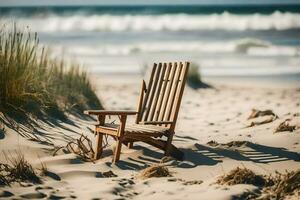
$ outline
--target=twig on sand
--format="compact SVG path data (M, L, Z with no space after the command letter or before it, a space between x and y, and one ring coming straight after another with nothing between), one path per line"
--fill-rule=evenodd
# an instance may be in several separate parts
M278 118L275 116L276 117L272 116L264 120L260 121L253 121L247 126L245 127L251 127L260 125L270 123L276 120Z
M95 153L92 146L92 141L86 136L82 134L79 138L73 141L68 142L66 146L62 146L58 147L53 151L52 155L55 156L59 150L62 150L67 152L68 153L73 153L79 155L82 160L87 161L94 161L94 155Z
M247 118L250 119L251 119L263 116L271 115L277 118L279 117L271 110L264 110L252 109L252 111L249 117Z
M274 133L286 131L293 132L295 129L296 131L296 126L294 125L290 125L290 123L291 119L286 119L286 120L279 124L279 126L275 129Z

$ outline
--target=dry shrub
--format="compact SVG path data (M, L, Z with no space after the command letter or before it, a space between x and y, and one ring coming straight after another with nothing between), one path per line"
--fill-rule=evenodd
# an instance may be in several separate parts
M227 174L220 177L217 181L218 184L234 185L239 184L250 184L258 186L262 186L266 184L266 182L263 176L257 175L252 171L246 168L241 168L237 167L237 168L232 170Z
M249 117L247 118L250 119L251 119L263 116L270 115L271 115L277 118L277 115L271 110L263 110L263 111L256 109L252 109L252 111Z
M65 146L56 147L52 154L54 156L56 155L58 151L62 150L65 153L73 153L78 155L82 160L87 161L93 161L95 153L92 146L92 141L86 136L82 134L79 138L73 141L71 141Z
M286 196L289 195L297 194L297 192L299 196L300 190L300 170L299 168L296 172L292 171L293 172L287 172L286 174L276 173L276 176L271 178L272 186L266 188L265 192L266 192L270 193L266 196L270 199L281 199Z
M142 179L145 179L155 177L170 177L171 175L167 167L161 164L155 164L148 167L141 172L138 177Z
M292 125L290 125L290 119L286 119L286 120L279 124L279 125L275 130L274 132L277 133L275 132L280 132L287 131L291 132L295 130L296 130L296 126Z
M12 182L24 182L41 183L40 179L36 174L31 164L26 160L25 159L24 155L18 152L14 158L10 153L10 155L4 154L8 162L8 164L0 164L0 177L1 181L0 182L4 185L8 185Z
M282 174L277 172L275 176L270 176L272 175L267 176L257 175L251 170L245 168L241 168L237 167L238 168L234 169L227 174L220 177L217 181L218 184L234 185L237 184L251 184L260 187L261 191L262 191L260 199L284 199L285 196L291 195L300 196L300 169L290 172L286 172L286 174Z

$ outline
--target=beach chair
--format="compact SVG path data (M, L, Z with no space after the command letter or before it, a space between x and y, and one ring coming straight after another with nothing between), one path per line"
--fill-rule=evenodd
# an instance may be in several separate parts
M120 158L122 144L126 145L130 148L132 148L134 142L141 141L149 144L164 151L165 156L172 156L178 159L182 160L184 155L172 143L173 136L175 133L175 127L186 81L189 66L189 62L176 62L172 63L155 63L152 70L149 81L147 85L143 79L138 104L137 111L130 111L126 110L122 111L94 110L86 110L85 114L98 116L98 122L95 128L95 133L97 137L96 142L95 159L100 158L103 150L102 144L104 135L112 136L117 142L114 150L113 163L117 162ZM118 116L120 123L118 124L105 123L105 116L115 115ZM127 116L129 115L136 115L136 119L134 124L126 124Z

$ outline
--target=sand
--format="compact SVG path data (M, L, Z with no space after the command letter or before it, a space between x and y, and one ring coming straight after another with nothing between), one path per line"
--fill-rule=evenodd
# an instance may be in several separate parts
M70 121L47 124L40 121L41 127L34 131L21 125L16 125L15 130L1 124L5 131L0 132L0 151L10 152L21 151L38 172L42 162L47 168L49 173L42 177L43 183L39 184L23 183L22 186L16 182L10 187L0 187L0 199L5 198L11 199L20 198L35 199L44 198L57 199L61 198L70 199L153 199L157 198L170 199L230 199L240 196L245 193L258 190L256 186L242 184L230 186L215 184L217 178L222 175L237 167L246 167L259 174L273 174L277 171L296 170L300 168L300 104L300 88L294 87L279 87L264 85L223 84L211 82L213 88L194 90L186 86L173 143L185 153L185 161L171 160L165 163L173 177L167 177L143 179L138 178L139 173L148 166L159 163L163 157L163 152L143 143L135 143L133 150L123 146L122 150L121 159L117 164L112 164L112 151L113 141L109 140L110 145L105 149L103 158L94 162L86 162L74 154L68 154L58 151L56 156L52 156L55 147L66 145L70 140L79 138L81 134L89 135L90 140L95 141L92 132L94 121L76 117L70 116ZM106 109L123 109L135 110L140 86L141 76L93 76L92 79L98 94ZM248 127L251 123L265 120L267 116L247 120L253 108L261 110L271 109L279 118L269 123ZM287 131L274 133L277 126L286 119L290 119L290 123L298 128L292 132ZM248 141L239 145L211 145L210 141L225 144L232 141ZM103 173L110 170L118 177L106 177ZM1 153L0 162L6 162L5 157ZM130 117L128 123L133 122L134 118ZM23 137L18 132L27 136Z

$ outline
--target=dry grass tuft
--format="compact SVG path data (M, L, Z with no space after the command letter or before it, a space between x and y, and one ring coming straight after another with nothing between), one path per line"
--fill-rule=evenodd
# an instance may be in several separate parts
M283 199L288 196L291 195L295 197L300 197L300 169L290 172L286 172L286 174L282 174L277 172L275 176L267 176L257 175L251 170L245 168L241 168L237 167L225 175L220 177L217 181L218 184L234 185L237 184L251 184L257 186L261 189L260 195L262 195L257 199Z
M82 71L78 65L70 63L66 63L63 59L55 59L44 47L39 44L39 40L36 33L31 33L29 29L24 31L18 30L16 26L10 29L10 27L2 26L0 34L0 109L3 113L14 117L18 114L25 117L29 114L42 118L46 114L56 118L65 119L64 111L73 112L91 108L101 108L101 105L92 88L87 76L86 72Z
M15 157L14 157L10 155L4 154L8 162L8 164L0 164L0 174L1 184L6 185L10 185L11 182L24 182L41 183L40 179L37 175L32 166L25 158L23 154L19 153L17 153Z
M286 120L279 124L279 125L275 130L274 132L276 133L277 132L281 132L285 131L294 132L292 131L296 130L296 126L292 125L290 125L290 119L286 119Z
M266 190L264 191L268 193L267 197L270 199L282 199L288 195L299 195L300 197L300 170L299 168L296 172L292 171L293 172L288 172L285 174L277 173L275 177L271 178L272 184L273 185L265 189Z
M110 170L102 173L103 177L109 178L113 177L117 177L116 173L115 175L113 171Z
M218 184L227 185L246 184L250 184L258 186L263 186L266 184L266 180L262 177L264 176L257 175L252 171L246 168L241 168L237 167L237 168L232 170L227 174L220 177L217 181Z
M145 179L155 177L168 177L172 176L167 167L161 164L155 164L153 165L148 167L141 172L138 177L142 179Z
M195 63L191 63L189 69L187 77L187 83L190 87L194 89L203 88L210 88L211 86L205 83L201 80L201 73L199 71L199 66Z

